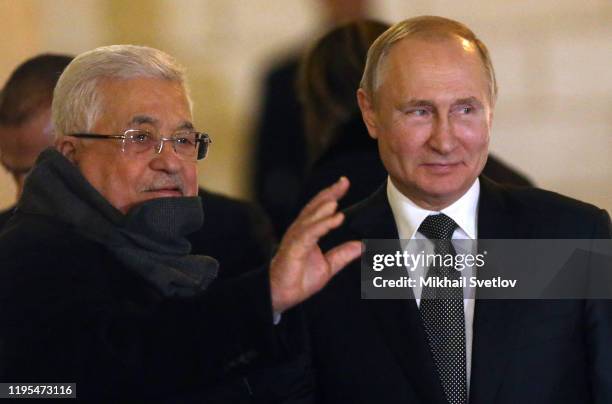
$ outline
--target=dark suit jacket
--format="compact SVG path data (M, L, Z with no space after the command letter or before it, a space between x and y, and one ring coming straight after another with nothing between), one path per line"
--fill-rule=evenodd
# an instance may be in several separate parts
M202 199L202 203L204 214L204 222L201 228L187 237L192 245L192 254L210 255L220 262L218 279L227 279L241 274L249 270L266 265L271 256L275 241L273 235L273 230L266 215L257 205L229 197L200 188L199 195Z
M8 221L12 215L13 214L14 206L0 212L0 231Z
M254 136L255 142L254 170L252 180L254 187L256 200L261 205L272 221L278 238L282 235L293 219L293 210L298 200L303 182L308 157L302 119L302 109L295 90L296 85L295 81L299 64L299 55L292 55L276 65L266 74L261 103L262 109Z
M559 404L612 403L612 307L609 301L477 300L475 308L470 394L470 404ZM360 263L356 262L336 276L326 288L307 303L306 309L313 361L320 403L402 403L441 404L445 401L415 300L360 300ZM482 178L478 214L478 234L480 239L557 238L611 238L610 219L606 212L589 205L555 194L535 189L512 189L503 187ZM386 195L386 188L382 187L369 199L349 209L343 226L323 242L323 249L347 240L368 238L395 239L398 233Z

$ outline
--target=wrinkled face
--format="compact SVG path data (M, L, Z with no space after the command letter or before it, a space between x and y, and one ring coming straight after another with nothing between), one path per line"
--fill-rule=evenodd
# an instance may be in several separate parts
M458 37L448 39L428 40L409 38L403 39L391 48L381 70L381 84L376 94L375 102L360 89L358 95L361 109L370 135L378 140L380 156L395 186L405 195L422 207L433 210L439 210L451 204L458 199L468 190L482 170L486 161L493 111L486 74L477 50L472 44Z
M17 188L18 197L20 196L26 176L34 165L37 158L41 151L53 145L53 136L49 106L37 113L30 119L21 125L17 126L0 126L0 164L14 177Z
M136 205L150 199L164 197L195 196L197 191L196 161L184 161L176 154L170 142L165 142L161 153L157 154L154 150L136 155L130 155L122 152L121 140L93 139L79 139L64 135L58 145L60 151L76 164L87 180L116 208L125 214ZM143 129L167 138L176 131L193 128L190 110L186 95L180 84L165 80L149 78L136 78L127 80L103 80L98 88L103 104L101 116L91 129L90 133L109 135L121 134L128 129Z

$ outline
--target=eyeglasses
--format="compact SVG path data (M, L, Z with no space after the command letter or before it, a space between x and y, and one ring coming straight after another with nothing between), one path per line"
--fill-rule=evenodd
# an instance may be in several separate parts
M158 137L146 130L134 129L128 129L121 135L107 135L88 133L75 133L68 135L76 138L99 139L118 139L122 140L122 152L129 155L135 156L146 152L152 149L158 154L162 153L164 142L172 142L174 151L181 159L191 161L201 160L205 158L207 154L209 146L212 142L211 138L206 133L191 131L180 131L175 133L170 137Z

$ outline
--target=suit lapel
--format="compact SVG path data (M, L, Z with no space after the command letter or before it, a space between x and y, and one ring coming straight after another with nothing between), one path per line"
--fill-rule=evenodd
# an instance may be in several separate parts
M506 366L510 358L510 353L516 327L512 327L516 319L518 305L513 300L476 300L473 330L472 361L470 391L470 404L487 404L495 402L495 396L501 384ZM481 191L478 209L478 238L482 240L491 239L512 239L526 233L520 227L524 224L517 220L505 202L501 188L491 181L481 177ZM486 277L487 266L478 270ZM483 294L478 290L475 295L482 298ZM481 242L478 248L482 248Z
M441 385L437 377L434 363L428 345L417 305L414 299L396 300L382 300L363 300L389 349L406 375L406 379L423 403L432 404L441 404L446 403ZM386 194L386 188L384 184L373 196L356 207L351 213L350 227L358 239L398 239L398 232Z

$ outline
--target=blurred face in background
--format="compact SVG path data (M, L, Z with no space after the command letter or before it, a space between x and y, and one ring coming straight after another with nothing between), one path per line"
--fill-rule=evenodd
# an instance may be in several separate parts
M380 84L373 99L361 89L358 93L359 102L369 134L378 141L379 153L393 183L402 193L421 207L432 210L439 210L455 202L471 187L486 163L493 110L489 94L489 83L477 49L469 42L457 36L447 38L427 39L405 38L393 45L380 67Z
M125 214L134 206L147 200L164 197L196 196L197 192L196 161L187 161L177 155L171 142L164 142L162 150L159 154L153 149L139 154L122 153L122 142L118 139L79 139L63 135L58 145L59 150L77 166L86 178L113 206ZM183 87L177 82L153 78L135 78L126 80L105 80L100 83L98 89L103 104L101 116L91 129L90 133L108 135L119 135L130 129L141 129L160 137L168 137L180 130L193 129L190 107Z
M51 122L50 110L50 105L38 112L24 123L18 126L0 126L0 163L13 177L15 181L17 189L17 199L21 195L25 178L33 166L38 156L42 150L53 145L53 134Z

